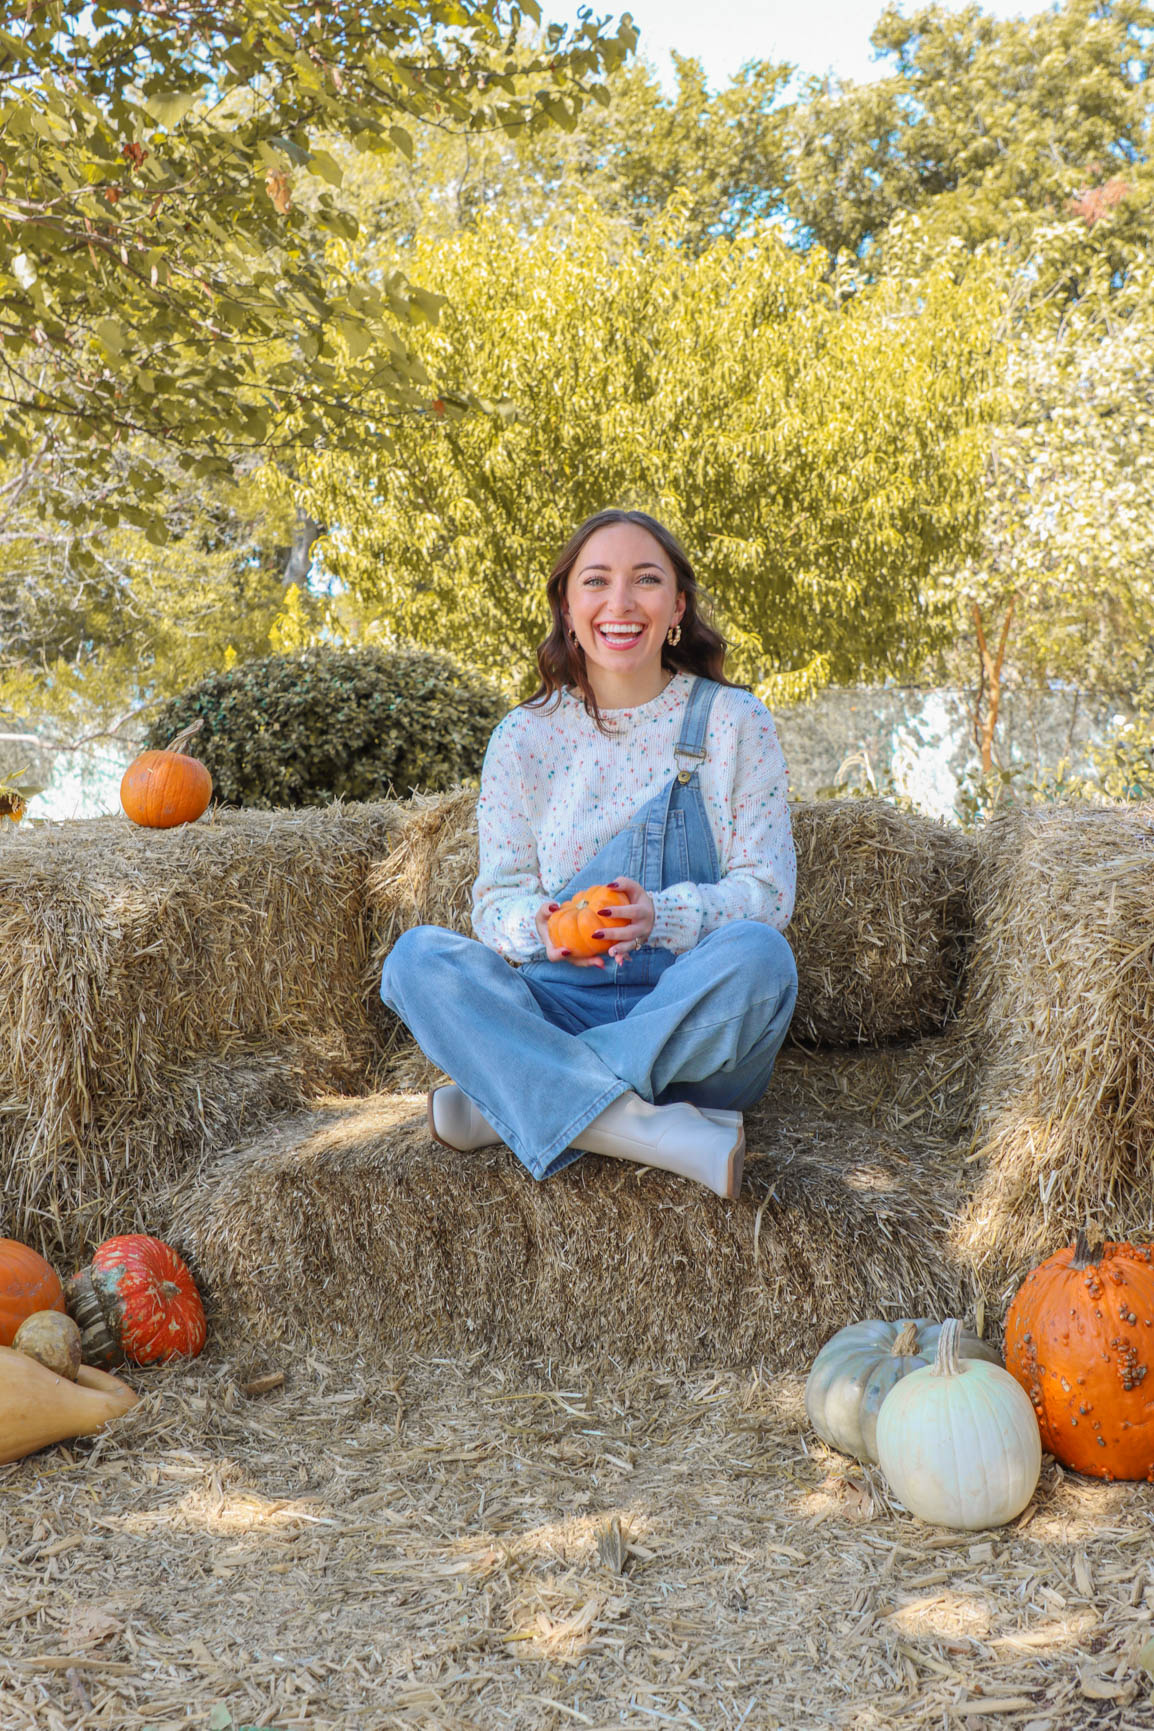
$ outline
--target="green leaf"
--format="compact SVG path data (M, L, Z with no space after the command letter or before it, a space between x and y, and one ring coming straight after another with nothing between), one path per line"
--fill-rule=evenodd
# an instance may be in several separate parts
M167 93L159 91L144 94L144 107L160 126L169 131L175 129L201 98L201 89L194 89Z
M102 346L111 357L115 359L121 355L124 345L124 339L121 324L116 318L104 317L97 320L93 328L94 332Z
M343 173L338 163L328 151L317 149L312 152L308 162L309 170L318 175L331 185L340 186L343 180Z

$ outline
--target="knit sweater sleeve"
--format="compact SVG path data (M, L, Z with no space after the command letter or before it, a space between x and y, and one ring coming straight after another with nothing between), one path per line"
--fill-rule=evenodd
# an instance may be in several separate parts
M479 850L479 873L473 889L472 923L478 939L510 961L521 962L544 957L545 951L535 925L535 913L546 898L541 882L536 840L527 812L522 778L513 732L515 712L493 730L483 763L477 811Z
M796 884L796 859L787 799L788 775L773 719L761 703L743 693L732 758L729 764L728 832L719 851L720 882L713 884L678 883L653 895L656 919L650 943L681 953L690 949L705 935L731 920L756 920L784 931L793 912Z

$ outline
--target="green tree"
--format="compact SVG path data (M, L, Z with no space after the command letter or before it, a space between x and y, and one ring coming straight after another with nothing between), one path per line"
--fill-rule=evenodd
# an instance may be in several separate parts
M430 380L408 342L411 324L435 319L439 300L392 268L371 279L350 268L340 243L354 239L357 226L338 198L341 170L326 144L341 137L366 154L412 153L415 126L477 133L571 125L589 96L604 100L603 74L621 62L636 40L627 15L611 37L591 17L571 36L551 25L528 55L518 48L523 22L541 19L534 0L424 0L402 7L371 0L319 7L303 0L97 0L30 0L7 9L0 33L0 387L6 450L19 459L84 445L89 473L112 473L115 448L137 434L176 450L194 474L222 474L238 455L330 440L386 437L391 423L431 397ZM119 489L102 498L95 517L109 527L119 515L161 541L166 474L140 442ZM295 177L307 169L325 185L306 205L295 198ZM62 518L76 508L66 487L54 501Z
M997 20L971 4L956 12L935 3L904 17L893 4L884 10L870 40L880 56L893 61L893 71L869 85L813 80L791 122L789 211L810 238L832 253L860 253L881 241L896 214L918 212L942 234L958 235L970 245L1032 232L1035 222L1063 217L1072 202L1125 192L1132 231L1141 233L1149 218L1150 77L1154 50L1154 8L1144 0L1064 0L1063 4L1026 19Z
M965 622L972 624L979 665L975 726L985 772L994 770L998 706L1005 683L1043 686L1050 681L1118 696L1134 693L1150 678L1154 623L1154 262L1139 257L1119 282L1105 254L1089 257L1079 224L1061 224L1038 234L1039 277L1052 278L1077 270L1082 291L1071 306L1044 295L1036 305L1028 285L1018 287L1025 306L1008 306L1004 405L991 442L980 544L952 578Z
M577 520L609 503L643 506L669 522L691 551L733 645L738 669L773 696L911 669L948 628L949 612L926 604L933 574L973 544L984 453L983 415L993 361L983 271L974 266L956 282L946 261L911 288L897 275L868 286L831 272L824 256L799 257L775 234L716 242L695 258L683 243L676 206L640 237L587 204L527 234L495 221L413 249L413 270L448 298L444 318L420 338L424 363L441 378L473 378L480 389L517 407L502 417L459 416L449 403L400 429L391 447L317 454L302 463L299 499L333 529L325 545L324 566L377 611L393 642L447 648L512 689L523 692L546 621L541 591L551 559Z
M576 198L591 197L604 214L641 230L676 197L683 216L683 243L698 252L714 237L745 231L780 211L786 178L785 133L790 108L781 100L791 68L763 62L749 64L721 92L710 92L700 61L675 55L676 91L666 96L652 68L632 60L606 75L607 107L586 103L572 128L469 135L428 128L416 136L413 157L342 155L345 195L369 245L408 248L417 239L445 238L472 227L486 215L498 215L514 226L533 226Z
M268 654L269 636L282 603L292 517L283 504L268 500L251 477L215 482L211 489L189 483L167 454L159 459L167 481L169 541L160 551L129 525L94 529L103 495L123 483L116 466L129 467L132 455L119 451L110 470L93 476L81 453L55 463L50 486L44 483L45 458L0 464L0 732L36 730L57 745L92 735L138 737L150 706L232 660ZM51 507L66 491L71 507L64 518Z

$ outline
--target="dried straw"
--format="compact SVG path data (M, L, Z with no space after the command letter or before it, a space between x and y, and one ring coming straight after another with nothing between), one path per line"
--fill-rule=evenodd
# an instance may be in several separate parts
M181 1731L217 1723L312 1731L533 1731L844 1727L844 1731L986 1727L1149 1731L1152 1687L1141 1660L1152 1618L1148 1487L1081 1480L1048 1461L1034 1499L1012 1527L964 1534L926 1525L896 1507L879 1472L837 1455L807 1431L800 1378L708 1370L689 1376L551 1361L514 1375L503 1361L403 1359L365 1372L313 1355L283 1354L276 1389L253 1396L252 1373L271 1359L227 1358L213 1345L194 1365L132 1375L143 1400L104 1434L0 1468L0 1613L4 1626L0 1721L6 1731Z
M788 934L799 966L799 998L792 1038L815 1044L881 1043L941 1031L956 1001L969 921L966 882L976 849L971 837L927 819L901 812L880 800L846 800L794 805L792 815L798 858L798 899ZM458 790L446 795L419 796L401 806L403 829L394 852L370 874L368 892L377 914L378 965L399 932L417 923L437 924L471 935L471 887L478 869L473 792ZM392 1043L396 1059L413 1067L400 1033ZM400 1086L408 1077L394 1068L388 1081Z
M958 992L969 922L967 883L976 850L972 837L929 819L899 811L880 800L844 800L794 806L793 821L798 860L798 899L789 935L798 964L799 996L792 1037L816 1044L878 1044L940 1031L952 1013Z
M363 989L369 948L362 892L367 865L386 851L395 828L394 806L379 804L269 813L218 811L199 823L168 831L141 830L122 818L36 827L5 837L0 856L0 1155L6 1203L2 1230L67 1260L107 1232L155 1222L146 1200L162 1185L257 1126L272 1112L332 1090L365 1090L379 1054L381 1017Z
M746 1119L750 1155L742 1197L729 1204L683 1179L590 1155L545 1184L536 1184L502 1146L460 1155L431 1141L420 1096L379 1095L356 1101L334 1100L292 1119L230 1158L205 1186L192 1186L173 1203L173 1230L215 1302L215 1314L265 1339L303 1339L330 1353L340 1342L366 1356L414 1347L450 1350L484 1346L488 1352L611 1355L614 1359L801 1367L835 1328L864 1315L959 1312L969 1298L966 1273L946 1252L957 1164L944 1152L923 1145L916 1154L867 1126L802 1110L779 1116L770 1105Z
M1011 814L992 824L983 838L975 888L977 930L963 1020L982 1067L976 1101L975 1191L956 1234L960 1253L986 1266L988 1277L1015 1284L1038 1258L1073 1240L1076 1225L1090 1218L1111 1238L1154 1233L1154 814L1135 806L1099 809L1073 805Z

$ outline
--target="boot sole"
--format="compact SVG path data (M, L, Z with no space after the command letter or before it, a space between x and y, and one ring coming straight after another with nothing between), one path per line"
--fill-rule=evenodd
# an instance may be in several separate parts
M744 1126L742 1125L728 1161L725 1190L720 1193L724 1199L736 1200L740 1194L743 1178L744 1162L746 1146L745 1141Z
M438 1134L435 1124L433 1106L433 1097L437 1089L431 1089L427 1092L426 1101L426 1112L429 1134L434 1141L443 1146L459 1151L464 1151L457 1149Z

